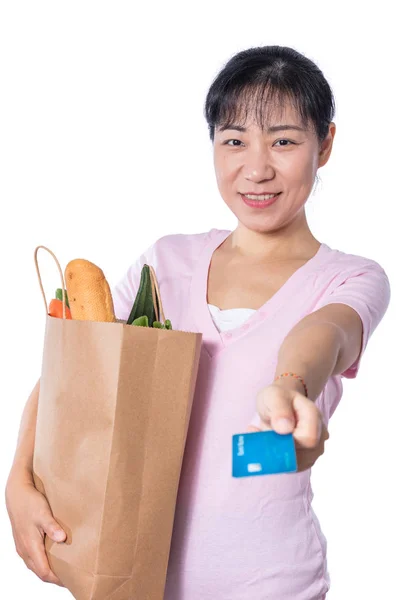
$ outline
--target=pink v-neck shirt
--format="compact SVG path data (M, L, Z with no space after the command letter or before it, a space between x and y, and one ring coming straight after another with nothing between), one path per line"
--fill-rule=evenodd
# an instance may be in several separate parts
M160 239L132 265L115 289L113 295L117 318L127 319L139 286L141 268L145 264L153 265L157 274L166 317L170 319L174 329L203 333L203 342L199 371L178 496L165 596L165 600L322 600L330 586L326 557L327 543L311 505L313 494L310 483L310 470L300 473L234 479L231 474L231 447L233 434L243 432L254 418L256 397L259 390L273 381L279 347L287 334L303 317L330 303L344 303L356 310L363 322L363 353L370 337L386 311L390 296L390 287L384 270L372 260L338 251L322 244L315 256L293 274L278 292L241 326L231 331L219 332L214 323L207 304L207 285L209 266L213 253L229 235L230 231L213 229L204 234L166 236ZM334 376L329 379L323 391L316 401L326 424L338 405L342 392L341 376ZM359 367L359 360L341 375L349 378L355 378Z

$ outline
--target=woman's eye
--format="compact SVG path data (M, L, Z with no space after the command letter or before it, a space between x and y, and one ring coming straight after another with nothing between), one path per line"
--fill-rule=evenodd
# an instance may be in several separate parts
M295 145L295 143L290 140L286 139L281 139L276 141L273 145L277 145L280 147L285 147L289 145ZM229 139L222 143L226 145L232 146L237 147L244 143L240 140L236 139Z
M237 146L241 144L242 142L240 140L236 139L229 139L231 140L226 140L224 143L224 145L230 145ZM232 142L236 142L238 143L231 144L229 143Z
M281 139L276 141L274 145L278 143L279 142L285 142L293 145L295 143L287 139ZM288 144L280 145L279 143L280 147L284 147Z

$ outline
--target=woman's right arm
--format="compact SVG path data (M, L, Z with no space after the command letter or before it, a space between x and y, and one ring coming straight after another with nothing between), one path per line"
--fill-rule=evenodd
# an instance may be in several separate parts
M22 416L14 459L7 484L14 478L20 479L24 478L32 482L33 464L33 460L38 402L40 387L40 378L32 391L25 406Z
M33 477L33 458L40 383L39 379L29 397L23 412L14 459L7 482L5 492L6 504L12 527L12 531L18 555L23 559L27 567L44 581L62 586L61 582L51 570L45 550L44 537L46 535L56 542L63 542L66 538L66 534L54 518L52 512L45 496L35 488Z

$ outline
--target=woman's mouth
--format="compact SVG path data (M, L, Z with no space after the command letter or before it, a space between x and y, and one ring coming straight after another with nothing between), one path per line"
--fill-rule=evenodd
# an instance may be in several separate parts
M255 208L265 208L273 204L281 193L277 193L275 194L240 194L245 204L250 207Z

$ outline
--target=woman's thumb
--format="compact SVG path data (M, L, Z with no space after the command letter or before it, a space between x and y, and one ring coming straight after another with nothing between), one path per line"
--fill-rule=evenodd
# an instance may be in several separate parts
M43 529L47 536L51 538L54 542L64 542L67 536L65 532L54 519L52 519L43 525Z
M295 417L291 392L278 387L273 384L262 390L257 397L257 405L258 411L263 421L270 423L272 427L277 433L284 434L293 433L295 426Z

